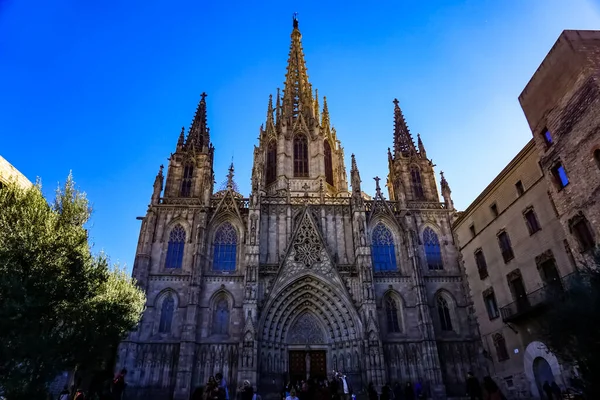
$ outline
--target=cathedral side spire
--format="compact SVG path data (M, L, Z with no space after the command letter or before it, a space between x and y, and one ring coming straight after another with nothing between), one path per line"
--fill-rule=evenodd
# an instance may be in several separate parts
M362 194L360 174L359 172L354 153L351 156L351 177L352 195L352 199L353 203L357 206L362 206L363 201Z
M329 130L330 128L330 115L328 109L327 99L324 95L323 102L323 108L321 120L321 127L325 130Z
M406 157L417 153L412 135L411 135L400 107L397 99L394 99L394 117L395 121L394 128L394 156L396 157L400 155Z
M273 99L273 95L269 95L268 108L267 113L266 124L264 132L265 133L267 137L276 135L276 125L274 117ZM263 131L261 126L261 132Z
M304 57L301 40L302 36L298 27L298 20L296 15L294 15L293 24L293 30L291 36L291 40L283 98L283 118L287 121L297 118L299 113L308 113L312 114L314 112L312 95L307 73L306 63ZM305 114L305 117L309 116Z
M420 154L422 158L427 158L426 153L426 151L421 138L420 135L421 134L417 134L418 141L418 145L419 153Z
M318 89L315 89L315 95L313 104L314 106L314 114L317 121L317 123L320 119L320 111L319 106L320 108L318 94Z
M277 129L277 133L281 131L281 121L282 123L281 110L282 106L281 105L280 90L281 89L277 88L277 94L275 108L275 125Z
M185 138L185 127L182 127L181 130L178 140L176 150L178 151L182 149L184 144Z
M451 190L447 181L444 176L444 172L442 171L440 172L441 178L441 190L446 206L446 207L449 211L454 209L453 204L453 202L451 198Z
M209 129L207 125L207 117L206 100L207 94L203 92L190 128L187 139L184 145L185 148L195 148L201 150L204 146L208 147L210 142L209 133Z

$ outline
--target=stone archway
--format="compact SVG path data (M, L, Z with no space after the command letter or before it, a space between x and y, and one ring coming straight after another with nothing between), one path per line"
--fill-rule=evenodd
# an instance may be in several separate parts
M259 370L261 385L277 385L289 378L290 362L300 364L302 355L307 356L307 368L326 368L322 373L331 373L334 359L347 358L349 354L362 354L361 348L363 332L362 324L354 306L344 291L315 275L308 273L279 288L275 288L263 311L258 325L259 353L262 360ZM279 364L275 365L268 362L269 359L280 360ZM319 360L319 364L313 364L313 360Z
M532 341L526 348L524 356L524 372L529 382L532 395L536 398L542 398L542 393L540 393L541 385L539 387L537 379L543 379L541 383L543 386L544 380L552 379L560 385L564 383L562 376L562 368L555 355L547 348L545 344L539 341Z

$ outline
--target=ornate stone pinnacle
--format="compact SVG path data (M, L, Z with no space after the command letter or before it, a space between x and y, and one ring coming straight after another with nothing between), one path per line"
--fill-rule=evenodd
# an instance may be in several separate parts
M228 189L232 189L234 185L233 179L234 175L234 169L233 162L232 162L229 168L227 178L227 187Z
M373 178L375 180L376 184L376 193L379 195L381 195L381 190L379 182L381 178L380 178L377 176Z

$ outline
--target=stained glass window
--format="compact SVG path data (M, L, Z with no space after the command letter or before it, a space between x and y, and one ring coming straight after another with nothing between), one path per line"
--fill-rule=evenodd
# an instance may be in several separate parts
M216 233L213 246L214 250L213 255L213 270L218 271L233 271L236 269L237 243L237 235L234 227L228 222L224 222L218 229Z
M452 323L449 306L447 301L443 296L438 296L437 301L437 306L438 314L440 322L441 329L444 331L453 331Z
M326 182L333 186L334 183L333 176L332 153L330 144L328 140L324 140L324 162Z
M185 231L182 226L178 224L170 231L167 253L165 265L165 268L181 268L183 259L186 235Z
M430 228L428 226L423 233L423 240L425 251L427 263L430 270L443 270L443 263L440 244L437 234Z
M411 175L412 183L414 194L416 199L424 199L424 193L421 178L420 172L418 168L411 168Z
M309 174L308 169L308 146L307 137L302 134L295 136L293 144L294 148L294 177L308 177Z
M385 305L387 322L387 328L388 332L393 333L401 332L398 314L398 309L395 301L391 297L387 297Z
M371 249L373 266L375 271L393 271L397 270L394 240L391 232L384 224L380 222L375 227L372 234L372 238Z
M184 171L181 186L181 194L180 192L181 197L189 197L191 194L192 183L193 171L193 165L191 164L186 164L184 167Z
M224 335L228 334L229 320L230 315L229 306L227 300L222 298L218 300L215 306L213 322L213 334L217 334Z
M268 143L267 152L267 156L266 179L266 184L269 184L275 181L277 176L277 145L275 139Z
M160 333L171 333L171 328L174 310L174 300L172 294L168 294L166 298L164 299L162 304L160 317L159 328Z

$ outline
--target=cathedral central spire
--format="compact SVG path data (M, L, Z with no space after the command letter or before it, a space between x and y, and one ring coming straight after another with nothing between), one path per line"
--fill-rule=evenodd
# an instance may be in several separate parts
M298 27L298 23L297 14L294 14L293 21L293 30L291 36L291 42L284 88L283 103L284 118L296 118L301 113L313 113L314 103L311 87L308 80L307 70L301 40L302 36Z
M207 95L204 91L201 95L201 99L198 106L184 146L187 148L195 147L201 150L205 145L208 146L210 142L209 133L209 129L207 125L207 116L206 99Z
M394 156L396 157L400 155L406 157L417 153L414 142L407 125L403 114L399 106L399 101L395 98L393 102L394 104Z

